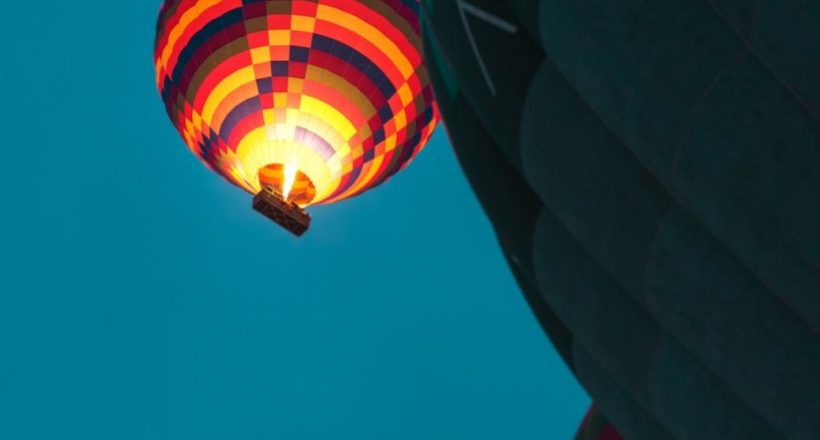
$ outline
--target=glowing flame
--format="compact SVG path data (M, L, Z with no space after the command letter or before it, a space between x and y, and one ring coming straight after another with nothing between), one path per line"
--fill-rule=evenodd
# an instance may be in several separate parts
M284 170L283 195L286 200L287 200L289 196L295 182L296 176L298 171L297 167L291 164L286 164Z

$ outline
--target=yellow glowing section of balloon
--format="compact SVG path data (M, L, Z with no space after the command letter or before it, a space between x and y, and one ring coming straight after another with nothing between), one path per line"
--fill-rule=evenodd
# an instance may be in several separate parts
M258 174L261 169L272 164L279 164L283 165L290 180L289 184L283 185L283 193L289 194L298 171L305 174L316 188L317 193L314 200L325 200L334 189L342 171L341 157L347 156L350 152L350 145L343 139L352 137L356 131L352 123L340 113L327 104L303 95L300 109L287 109L285 113L288 122L276 123L272 112L264 112L266 125L251 131L239 142L235 153L227 152L225 154L232 175L236 176L236 181L249 192L256 193L263 189ZM314 139L297 140L296 131L297 126L309 129L337 145L331 145L335 153L329 160L323 158L316 153L317 145L311 145ZM308 206L313 202L302 204Z

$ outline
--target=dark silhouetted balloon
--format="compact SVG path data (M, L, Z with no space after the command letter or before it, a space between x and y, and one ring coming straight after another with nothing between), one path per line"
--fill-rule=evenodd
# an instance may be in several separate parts
M757 2L685 0L431 0L422 2L425 52L442 114L463 167L495 227L500 242L526 296L552 340L603 413L626 439L820 439L820 121L820 2Z

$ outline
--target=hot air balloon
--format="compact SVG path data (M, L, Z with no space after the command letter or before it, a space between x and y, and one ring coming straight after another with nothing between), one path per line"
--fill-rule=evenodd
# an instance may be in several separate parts
M169 116L190 150L207 166L233 184L255 195L253 207L299 236L308 228L310 218L303 209L311 205L337 202L374 188L409 164L424 147L437 124L437 113L425 66L422 62L417 0L166 0L160 9L155 48L156 80Z
M605 416L627 440L820 439L820 157L820 3L677 0L432 0L423 2L422 19L426 59L442 115L463 168L495 228L500 244L529 302L552 341Z

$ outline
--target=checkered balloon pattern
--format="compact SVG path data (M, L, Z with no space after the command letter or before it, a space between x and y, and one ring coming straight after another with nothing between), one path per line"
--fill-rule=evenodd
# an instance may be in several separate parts
M166 0L160 10L155 49L156 80L169 116L191 151L213 170L245 190L255 194L266 185L291 190L291 199L302 206L343 200L377 186L404 167L423 149L439 119L422 57L417 0Z

